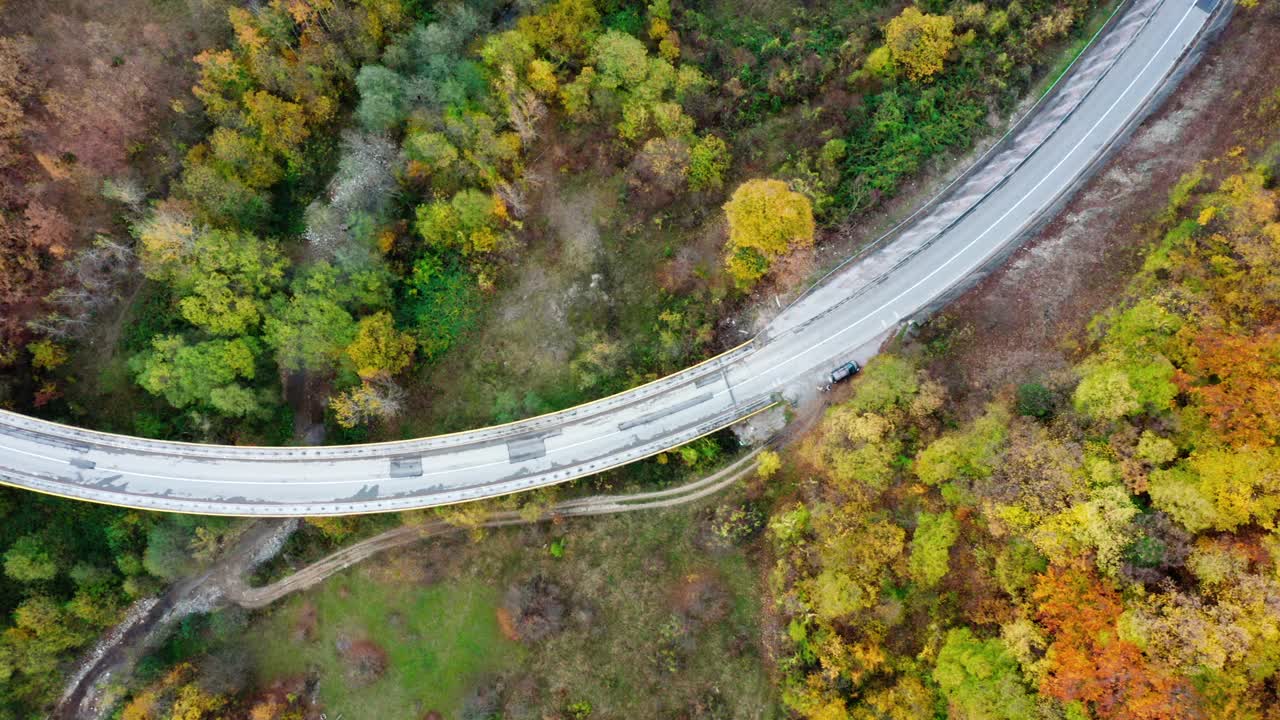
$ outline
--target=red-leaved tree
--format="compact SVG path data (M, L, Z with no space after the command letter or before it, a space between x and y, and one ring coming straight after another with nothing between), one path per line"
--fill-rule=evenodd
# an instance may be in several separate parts
M1118 637L1116 622L1124 606L1114 588L1099 579L1092 567L1082 561L1066 566L1053 566L1039 578L1033 597L1037 605L1037 618L1052 640L1048 650L1049 669L1041 685L1041 692L1065 703L1079 701L1089 709L1093 717L1105 720L1174 720L1200 718L1198 696L1186 681L1149 662L1137 646Z

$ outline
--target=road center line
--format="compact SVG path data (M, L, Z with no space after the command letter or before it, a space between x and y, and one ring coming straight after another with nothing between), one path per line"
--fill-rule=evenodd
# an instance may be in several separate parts
M888 309L937 275L963 256L1018 209L1089 141L1095 131L1106 121L1165 50L1197 6L1192 3L1177 24L1117 98L1084 135L1054 166L1048 173L998 218L958 251L909 287L851 324L806 348L739 382L738 386L776 375L780 369L832 342ZM362 481L342 480L325 481L319 480L262 481L250 480L214 480L143 473L99 465L98 471L109 474L178 482L230 485L271 486L308 486L347 485L357 481L369 484L392 480L386 476ZM614 431L549 450L548 455L555 454L629 433ZM424 473L423 478L511 464L505 460L453 469ZM55 463L66 463L66 459L52 457L19 449L8 445L0 445L4 450ZM726 389L712 393L712 398L728 395L733 405L737 404L726 372ZM1158 83L1145 93L1135 107L1140 107L1159 87ZM751 357L762 351L755 350L741 361L744 366L749 365ZM388 458L360 458L356 461L381 462ZM333 464L347 463L353 460L336 458L328 461ZM1108 74L1119 66L1114 64L1107 70ZM317 504L333 504L338 501L325 501ZM900 317L894 309L895 320ZM985 261L990 254L980 260Z

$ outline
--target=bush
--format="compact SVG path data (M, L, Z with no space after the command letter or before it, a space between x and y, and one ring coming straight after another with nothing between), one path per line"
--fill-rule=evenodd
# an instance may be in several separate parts
M775 452L770 450L766 450L759 454L757 464L757 474L759 478L767 480L775 474L781 469L782 463L780 456Z
M455 264L447 263L437 256L429 254L420 258L414 265L412 275L403 285L397 308L401 327L407 327L418 343L418 347L427 360L433 360L450 348L457 339L474 325L480 300L479 290L471 276Z
M726 544L736 544L746 540L755 535L765 525L765 515L751 503L737 506L721 506L716 508L712 520L712 531L719 540Z
M1036 418L1042 420L1050 418L1053 414L1055 409L1055 402L1053 394L1046 386L1037 382L1029 382L1019 386L1017 390L1016 406L1019 415Z

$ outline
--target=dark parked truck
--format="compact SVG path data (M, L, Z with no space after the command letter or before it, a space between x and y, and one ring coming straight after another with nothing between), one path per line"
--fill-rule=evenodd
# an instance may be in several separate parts
M857 362L853 361L849 361L831 371L829 378L830 384L833 385L848 379L859 372L861 368Z

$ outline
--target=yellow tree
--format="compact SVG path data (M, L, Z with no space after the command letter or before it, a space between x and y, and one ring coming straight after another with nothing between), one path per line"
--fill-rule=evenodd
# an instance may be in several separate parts
M347 348L346 352L354 364L359 375L365 379L382 375L394 375L405 369L411 362L416 343L411 336L395 329L391 313L383 311L363 318L359 323L355 340Z
M243 99L248 124L255 129L264 148L269 151L285 157L293 157L302 143L310 134L306 120L306 111L301 105L284 100L266 91L259 90L245 95Z
M344 428L352 428L375 419L387 420L393 418L401 412L404 406L406 393L385 374L365 379L362 384L330 398L329 405L334 414L335 421Z
M950 16L924 14L915 6L905 8L900 15L889 21L885 28L886 44L893 60L904 68L909 78L913 80L921 80L929 78L942 70L945 58L955 45L954 34L954 20Z
M782 467L782 462L780 456L775 452L771 450L766 450L759 453L757 465L757 474L759 478L767 480L777 473Z
M812 246L814 238L815 226L811 203L805 196L790 190L784 182L777 180L754 179L740 185L724 208L729 226L729 241L727 247L727 263L730 274L742 285L750 285L766 273L772 261L799 247Z

